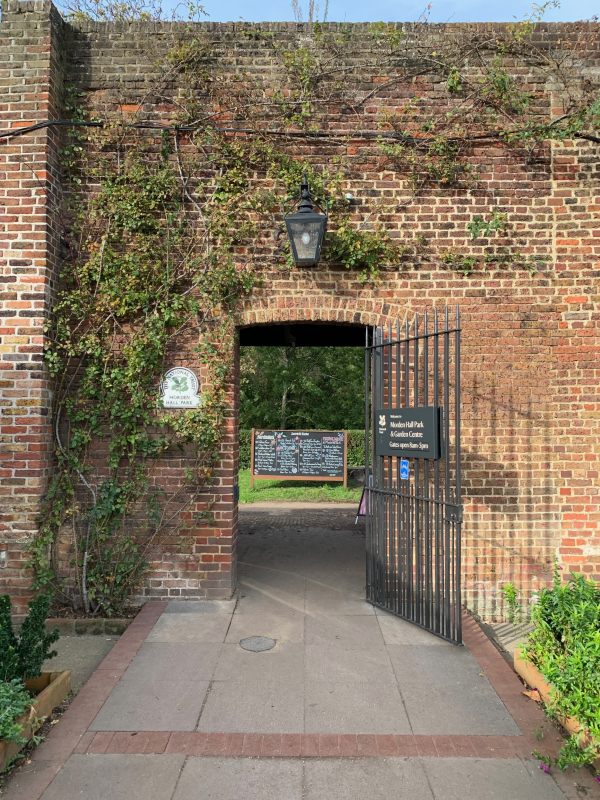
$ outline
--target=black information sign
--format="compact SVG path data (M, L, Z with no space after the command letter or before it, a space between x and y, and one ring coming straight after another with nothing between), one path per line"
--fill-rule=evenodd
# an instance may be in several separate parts
M346 480L346 437L344 431L330 431L254 430L252 440L252 477L269 477L273 476L290 479L329 480Z
M376 437L376 454L380 456L395 456L403 458L414 458L439 459L441 455L441 408L427 407L384 409L376 411L375 425Z

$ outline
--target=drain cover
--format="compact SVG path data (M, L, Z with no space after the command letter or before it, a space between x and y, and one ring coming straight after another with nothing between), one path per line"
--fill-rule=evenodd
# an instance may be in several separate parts
M273 649L277 641L269 637L259 636L250 636L252 637L243 638L239 643L242 648L248 651L255 652L261 652Z

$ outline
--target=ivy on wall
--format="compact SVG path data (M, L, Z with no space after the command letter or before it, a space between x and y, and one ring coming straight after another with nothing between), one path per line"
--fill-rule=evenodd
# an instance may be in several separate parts
M80 153L88 178L98 179L98 188L83 204L78 193L70 207L70 244L45 358L55 383L55 429L58 465L46 499L40 532L31 549L38 588L57 585L56 548L58 533L71 525L74 575L58 585L84 612L116 613L123 608L146 568L148 553L166 523L165 513L175 514L194 504L198 488L209 478L216 459L226 408L224 389L231 331L223 331L231 305L252 288L252 275L236 268L226 247L214 248L207 255L202 228L196 225L184 203L180 178L170 156L171 141L166 135L159 153L144 147L142 141L124 143L118 126L100 136L105 147L119 138L117 158L112 150L94 166ZM158 408L158 383L170 342L187 327L205 331L197 350L208 371L203 376L202 408L176 415ZM170 513L163 507L161 490L149 483L147 464L175 447L191 449L187 478L177 497L169 497ZM131 535L132 516L145 520L142 535Z

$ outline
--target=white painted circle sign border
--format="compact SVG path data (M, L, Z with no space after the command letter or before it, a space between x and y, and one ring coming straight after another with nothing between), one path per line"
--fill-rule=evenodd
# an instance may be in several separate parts
M161 401L164 408L198 408L201 404L201 398L199 394L199 382L195 373L188 368L182 367L176 367L168 370L165 374L161 382Z

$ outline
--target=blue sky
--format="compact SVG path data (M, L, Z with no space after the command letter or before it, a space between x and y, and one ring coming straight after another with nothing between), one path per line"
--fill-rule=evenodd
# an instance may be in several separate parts
M522 0L512 0L488 2L477 0L432 0L429 12L429 22L487 21L511 21L523 19L529 12L532 6ZM395 0L329 0L328 20L353 22L368 21L414 21L422 14L427 4L425 0L409 0L402 2ZM263 0L252 2L241 0L204 0L204 6L210 21L285 21L294 19L290 0ZM587 19L600 12L600 0L565 0L562 7L549 9L543 18L548 21L571 21ZM299 0L305 8L308 0Z

